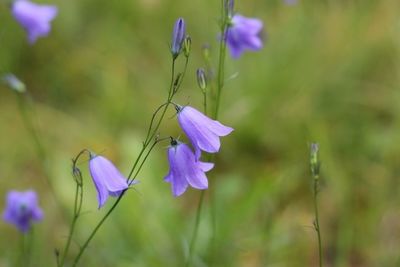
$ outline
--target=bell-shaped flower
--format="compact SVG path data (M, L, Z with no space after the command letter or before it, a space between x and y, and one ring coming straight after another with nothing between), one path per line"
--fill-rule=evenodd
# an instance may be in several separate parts
M197 159L201 156L201 150L210 153L215 153L219 151L220 147L220 137L225 136L229 134L233 131L233 128L226 126L215 120L213 120L206 116L202 113L195 109L189 106L176 106L178 113L178 121L181 127L187 136L195 150L195 154Z
M256 51L261 49L263 45L260 35L263 27L263 23L261 20L254 18L249 18L236 14L232 18L228 29L225 36L226 42L230 50L231 56L234 58L239 58L244 51L249 50Z
M38 38L43 36L47 36L50 32L51 28L50 22L57 16L58 10L56 6L50 5L44 5L33 3L27 0L15 0L12 5L12 13L14 17L22 26L26 31L28 36L28 40L30 44L35 43Z
M213 168L214 164L199 161L195 156L193 152L188 145L172 139L171 145L168 150L167 155L168 153L169 167L170 167L169 172L164 179L166 182L171 183L172 194L176 197L182 195L186 190L189 185L194 188L203 190L208 188L208 181L205 173Z
M90 174L97 190L98 195L99 209L103 206L110 195L114 197L118 197L122 192L128 188L127 180L114 165L111 161L104 157L90 153L90 157L89 166Z
M6 208L3 214L3 219L7 222L15 225L20 231L24 233L28 232L31 227L31 223L34 222L41 221L43 218L43 213L42 209L38 205L38 201L36 192L30 190L25 192L13 191L9 191L6 198Z

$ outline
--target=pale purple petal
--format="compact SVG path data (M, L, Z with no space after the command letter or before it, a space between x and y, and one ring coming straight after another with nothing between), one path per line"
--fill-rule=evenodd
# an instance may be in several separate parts
M224 125L217 121L209 118L197 110L189 106L184 106L186 107L181 107L178 113L178 121L181 127L191 142L195 150L195 153L197 160L200 156L201 150L210 153L215 153L219 151L220 147L220 141L219 137L227 135L233 131L233 129Z
M12 5L12 13L14 17L21 25L26 31L28 35L28 39L30 44L36 43L37 38L48 35L51 29L51 21L57 16L58 10L56 6L48 5L44 5L36 4L27 0L15 0Z
M204 172L209 170L213 167L213 163L206 163L198 161L196 157L193 153L191 149L185 144L176 142L167 150L168 158L170 169L168 175L163 179L167 182L171 183L171 188L174 196L179 196L183 194L186 190L189 185L197 189L204 189L208 188L208 181L206 176Z
M122 192L128 188L127 180L114 165L111 161L104 157L95 155L95 156L92 155L89 163L89 167L91 176L96 188L98 195L99 209L103 206L108 198L109 195L114 197L119 196Z
M226 35L226 43L230 50L231 56L234 58L238 58L243 52L247 50L256 51L261 49L263 45L260 36L263 27L263 23L261 20L253 18L247 18L238 14L236 14L232 19L232 24L229 28Z
M27 232L30 228L32 222L42 220L43 216L43 212L38 205L37 196L34 191L30 190L25 192L11 191L7 194L6 201L6 208L2 216L5 221L9 223L13 224L23 233Z
M203 172L207 172L211 170L214 166L214 163L202 162L198 161L198 164L200 168Z

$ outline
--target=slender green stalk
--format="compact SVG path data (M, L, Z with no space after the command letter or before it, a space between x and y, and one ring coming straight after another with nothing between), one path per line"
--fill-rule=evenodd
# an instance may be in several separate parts
M79 217L82 205L83 191L80 185L77 182L76 187L75 197L74 206L74 215L71 224L67 242L65 247L63 253L61 260L58 265L59 266L63 266L65 261L66 255L68 255L68 253L70 246L76 223Z
M20 251L17 259L16 260L16 266L24 267L28 267L30 266L32 246L33 238L33 227L29 232L21 234L20 245Z
M201 192L199 201L196 213L195 226L193 232L192 237L189 248L189 254L186 263L185 267L189 267L191 263L193 251L195 246L195 243L197 239L198 230L201 217L201 214L205 192L203 189Z
M314 210L315 214L314 227L317 234L318 241L319 259L319 266L321 267L323 266L322 261L322 244L320 227L319 220L318 204L319 182L320 165L319 156L319 145L316 143L312 143L311 145L310 162L311 172L314 183L313 193L314 201Z
M75 267L78 263L85 250L99 229L113 211L117 206L120 201L128 189L125 189L120 195L117 199L113 205L96 226L88 238L82 246L77 256L76 257L72 266ZM159 141L157 139L150 148L146 155L145 156L137 172L133 178L137 178L135 176L137 175L146 160L154 147ZM133 180L129 183L131 184Z
M222 90L224 86L225 78L224 74L225 68L226 45L226 34L229 26L228 23L228 14L225 14L224 9L224 1L222 0L222 13L223 15L221 25L221 38L219 50L218 70L217 79L217 89L215 103L215 109L213 114L213 118L216 119L218 118L219 108L220 106Z
M125 193L127 191L123 191L119 197L117 199L113 205L108 211L105 215L96 226L80 249L80 250L74 261L72 266L74 267L77 266L78 263L82 255L92 239L95 235L104 222L109 216L117 206L120 201Z
M221 100L221 95L224 84L225 77L224 76L225 62L226 48L226 44L225 40L227 31L229 26L228 21L228 14L226 14L224 6L224 0L221 0L221 39L219 49L218 71L217 75L216 88L216 94L214 106L214 111L212 115L213 119L217 119ZM186 264L187 267L190 266L195 244L197 239L198 234L199 224L202 215L201 211L204 200L205 191L201 191L200 197L199 204L197 208L195 226L189 248L189 253L188 258ZM212 251L214 250L214 246L216 231L216 211L215 206L210 200L211 210L212 238L213 247ZM204 108L204 113L207 114L207 107L206 96L204 96L205 99L203 104ZM212 200L213 191L209 189L210 199ZM209 159L210 160L212 156L210 156Z
M134 163L128 176L127 181L128 185L131 185L139 173L155 145L160 141L165 139L160 139L155 138L158 132L158 130L164 118L169 105L171 102L173 97L181 86L183 78L186 72L187 68L188 61L188 57L186 57L185 65L179 81L175 82L175 58L173 58L172 63L172 71L171 80L168 93L167 101L158 108L153 114L147 133L146 137L141 150L138 155ZM72 267L76 267L80 259L90 242L96 234L105 221L118 205L127 190L126 188L119 196L112 206L95 227L89 236L81 247L78 254L74 260ZM155 119L159 111L161 111L161 114L157 122L155 124ZM137 166L139 166L134 176L132 176ZM156 139L150 147L149 146L151 142L154 138ZM139 163L143 155L145 155L140 164ZM147 153L145 154L146 149Z
M319 179L317 175L315 178L314 176L314 204L315 216L314 227L317 233L318 240L319 258L319 266L321 267L323 266L322 261L322 244L320 228L319 221L318 202L318 197L319 183Z
M23 121L23 123L31 138L34 145L37 156L39 157L46 182L55 201L61 213L65 220L68 216L65 208L57 196L54 185L50 179L51 175L48 165L48 156L44 147L39 137L39 135L34 123L34 117L30 114L34 114L34 110L32 106L29 111L29 104L33 104L26 102L30 99L26 99L26 96L20 93L16 93L19 111Z

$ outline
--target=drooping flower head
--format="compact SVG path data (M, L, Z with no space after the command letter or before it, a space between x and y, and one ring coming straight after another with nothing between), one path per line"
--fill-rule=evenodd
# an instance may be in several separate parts
M179 54L181 51L183 42L185 38L186 27L185 26L185 22L183 18L178 18L176 22L175 23L172 36L171 51L172 54L175 59Z
M172 194L176 197L182 195L186 190L189 185L194 188L203 190L208 188L208 181L205 173L213 168L214 164L210 163L202 162L198 160L189 146L185 144L173 139L167 153L168 154L169 166L170 167L169 172L164 179L166 182L171 183Z
M13 191L9 191L6 197L6 208L3 214L3 219L7 222L15 225L20 231L24 233L28 232L31 227L31 223L34 222L41 221L43 217L43 213L41 209L38 205L37 195L35 191L30 190L25 192Z
M249 50L253 51L257 51L261 49L263 45L260 35L263 27L263 23L261 20L254 18L249 18L242 16L238 14L235 14L230 21L230 25L226 33L225 39L230 51L232 58L239 58L244 51Z
M22 26L26 31L28 36L28 40L30 44L35 43L38 38L43 36L47 36L50 32L51 28L50 22L57 16L58 10L56 6L50 5L42 5L30 2L29 0L15 0L12 5L12 13L14 17Z
M89 169L93 181L97 190L98 195L99 209L103 206L110 195L114 197L118 197L124 190L128 188L127 180L114 165L111 161L104 157L90 153Z
M201 150L210 153L215 153L219 151L220 147L220 137L225 136L229 134L233 131L233 128L226 126L215 120L213 120L206 116L202 113L195 109L189 106L182 107L177 105L176 107L178 114L178 121L181 127L191 142L195 150L195 154L197 159L201 156Z

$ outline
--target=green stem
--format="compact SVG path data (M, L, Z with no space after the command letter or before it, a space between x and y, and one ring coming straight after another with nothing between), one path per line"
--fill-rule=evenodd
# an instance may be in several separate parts
M175 72L175 59L172 60L172 71L171 80L166 103L160 106L159 108L162 108L162 112L158 121L155 126L153 130L151 130L156 116L158 112L158 110L154 113L148 129L147 135L144 142L141 150L132 167L127 179L127 182L130 186L136 177L146 161L152 150L159 140L157 140L151 145L138 168L131 181L132 174L138 165L141 158L148 147L151 141L156 135L159 128L164 118L169 105L171 102L174 95L177 91L181 84L187 69L188 59L187 57L186 60L184 70L182 74L182 78L180 82L174 88ZM119 196L112 206L99 222L89 236L81 248L73 263L73 267L77 266L80 259L86 249L88 245L102 225L117 206L121 200L127 190L126 188Z
M217 89L215 101L214 106L213 119L218 119L219 110L221 99L221 93L224 86L224 74L225 64L226 44L225 39L226 33L228 29L228 14L225 14L224 10L224 1L222 0L221 3L221 15L222 19L221 26L221 38L219 50L218 70L217 79ZM202 191L200 197L199 204L197 208L196 217L196 221L192 239L190 243L188 259L186 265L187 267L190 266L195 244L197 239L198 233L199 223L201 219L201 210L204 198L205 191ZM212 238L213 248L214 251L215 236L216 234L216 209L214 204L210 200L211 210ZM206 99L204 102L204 112L207 113ZM213 191L209 189L210 198L213 199L212 195ZM211 159L212 155L208 158Z
M45 148L40 140L38 132L34 124L32 116L29 114L34 113L33 106L31 109L33 110L28 110L28 104L33 104L25 102L29 99L24 99L26 96L16 92L19 111L23 121L23 123L31 138L35 148L37 156L38 156L42 165L42 168L46 182L55 201L58 207L60 208L62 216L67 219L66 210L58 198L56 193L55 188L50 178L51 177L50 172L47 161L48 157Z
M68 238L60 263L59 262L58 266L64 266L64 264L66 256L68 253L70 246L72 238L75 228L76 223L79 216L80 210L82 203L82 192L83 192L79 184L77 182L76 187L75 197L74 206L74 216L71 223L70 230L68 237ZM78 203L78 196L80 196L80 200ZM79 192L79 191L81 191L80 195Z
M81 248L73 263L73 267L77 266L78 263L83 253L89 244L92 239L95 235L104 222L116 207L122 198L123 195L125 194L126 190L121 193L121 194L117 199L113 205L105 215L96 226L90 235Z
M323 266L322 261L322 243L320 229L319 220L318 203L318 199L319 181L319 177L317 176L315 177L314 178L314 204L315 216L314 227L317 233L318 242L319 256L319 266L321 267Z
M192 239L190 243L189 250L189 254L185 266L188 267L190 266L192 256L195 244L197 237L199 226L200 221L201 217L201 213L205 192L203 189L201 192L200 199L198 205L196 214L195 225L192 236Z

